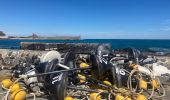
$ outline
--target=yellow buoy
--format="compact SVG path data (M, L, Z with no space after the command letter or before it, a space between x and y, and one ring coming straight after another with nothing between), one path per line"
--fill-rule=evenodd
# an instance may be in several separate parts
M133 69L137 69L137 65L135 64L130 64L129 67Z
M124 100L133 100L129 97L128 97Z
M160 87L159 83L155 80L152 80L152 87L153 85L154 89L158 89Z
M9 89L10 87L13 83L10 79L5 79L1 82L2 86L3 87Z
M141 94L137 96L136 100L147 100L147 98L143 95Z
M64 100L74 100L71 96L67 96L67 98L66 96Z
M147 82L142 79L140 80L139 81L139 88L142 89L146 90L147 88Z
M88 68L90 66L86 63L81 63L80 66L80 68Z
M102 81L106 84L112 86L112 84L108 81Z
M121 95L116 95L115 100L124 100L125 98Z
M136 64L130 64L129 67L133 69L137 69L138 67L138 65Z
M15 84L10 87L11 93L13 93L15 91L20 89L20 85L17 83Z
M90 96L90 100L101 100L101 95L98 95L98 93L91 93ZM97 97L96 98L96 96L97 96Z
M13 92L10 97L10 100L26 100L26 92L23 90L17 90Z
M78 76L80 79L80 83L84 83L86 79L86 77L80 74L78 74Z

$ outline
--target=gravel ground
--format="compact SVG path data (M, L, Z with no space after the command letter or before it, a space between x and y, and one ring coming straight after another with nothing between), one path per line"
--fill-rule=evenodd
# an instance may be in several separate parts
M162 99L156 99L159 100L169 100L170 96L170 78L165 78L167 79L162 78L161 81L166 84L165 86L166 92L166 96ZM5 71L0 71L0 80L2 80L6 77L9 77L10 75L6 73L9 73L9 71L3 70ZM53 100L48 96L44 96L42 97L36 97L36 100ZM33 100L33 97L32 96L28 96L30 97L26 100ZM0 87L0 92L4 92L3 91ZM2 96L2 94L0 97L1 100ZM5 77L4 76L5 74ZM3 77L2 78L2 76L3 76Z

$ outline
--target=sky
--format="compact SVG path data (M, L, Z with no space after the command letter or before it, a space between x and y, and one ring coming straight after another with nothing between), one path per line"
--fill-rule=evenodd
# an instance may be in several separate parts
M0 0L0 30L5 32L7 35L26 36L35 33L42 36L53 36L70 35L68 36L80 35L84 39L170 39L170 0Z

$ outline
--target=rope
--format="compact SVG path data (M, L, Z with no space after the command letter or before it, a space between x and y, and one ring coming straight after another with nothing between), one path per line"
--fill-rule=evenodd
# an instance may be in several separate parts
M36 96L35 93L31 93L29 94L33 95L33 100L36 100Z

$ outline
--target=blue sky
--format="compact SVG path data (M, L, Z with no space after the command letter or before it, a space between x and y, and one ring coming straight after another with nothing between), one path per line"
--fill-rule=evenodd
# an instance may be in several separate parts
M121 38L126 39L134 38L133 39L139 38L137 39L170 39L170 0L0 0L0 30L1 30L7 33L7 35L17 35L24 36L29 35L33 33L37 33L39 35L46 36L69 35L80 35L84 38L101 38L108 39L106 38L117 39Z

